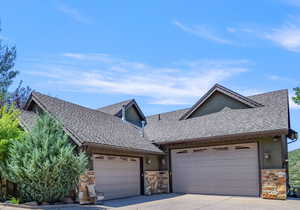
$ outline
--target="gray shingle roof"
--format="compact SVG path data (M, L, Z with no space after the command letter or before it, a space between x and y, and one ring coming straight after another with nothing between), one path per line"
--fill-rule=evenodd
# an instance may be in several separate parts
M129 100L101 108L97 110L84 107L36 92L32 92L32 99L38 103L43 108L53 115L63 123L67 131L80 143L93 143L148 152L161 152L152 142L159 144L170 143L178 141L186 141L198 139L207 139L214 137L237 135L242 135L274 131L282 133L289 130L288 90L280 90L272 92L246 97L262 105L261 106L245 109L224 109L218 112L184 120L180 120L183 115L191 108L149 116L147 118L147 124L145 128L145 137L142 137L139 129L129 123L124 122L119 118L113 115L119 112L123 105L129 104L134 100ZM26 111L22 113L21 121L24 126L30 129L34 123L37 116L31 112Z
M281 130L289 130L288 93L286 89L277 91L251 96L249 98L265 106L246 109L241 109L223 110L219 112L206 115L185 120L179 120L180 118L188 109L165 113L160 114L160 121L158 115L153 115L146 118L148 123L145 129L145 133L149 139L158 143L163 143L196 139L202 139L206 138L230 135L253 133Z
M98 110L111 115L117 115L122 109L122 107L127 105L133 101L133 99L128 99L130 100L127 100L114 104L102 107L97 109Z
M88 108L62 100L42 94L38 92L33 92L31 98L36 102L45 110L62 122L66 130L70 132L80 143L94 143L103 145L123 148L148 152L155 152L161 153L161 151L149 141L141 135L140 130L128 123L124 122L119 118L103 112L101 111ZM25 111L21 116L21 122L27 127L31 127L34 122L34 117L37 117L31 112Z

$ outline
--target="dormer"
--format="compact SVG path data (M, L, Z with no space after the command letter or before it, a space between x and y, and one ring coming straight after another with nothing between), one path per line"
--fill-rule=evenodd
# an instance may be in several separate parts
M139 127L142 127L144 122L144 126L146 123L146 118L143 113L134 99L130 99L130 100L123 101L115 104L100 108L98 110L118 117L125 121L125 122L129 122Z
M241 95L237 93L218 84L216 84L191 107L179 120L191 119L190 118L198 117L222 111L226 111L234 109L246 109L258 107L263 106L263 105L251 99Z

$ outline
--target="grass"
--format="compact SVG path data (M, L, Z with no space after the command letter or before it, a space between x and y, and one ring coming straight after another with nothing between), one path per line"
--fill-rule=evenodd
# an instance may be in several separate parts
M290 152L289 153L289 171L290 185L293 186L299 186L300 188L300 149L296 149L298 150L294 150Z

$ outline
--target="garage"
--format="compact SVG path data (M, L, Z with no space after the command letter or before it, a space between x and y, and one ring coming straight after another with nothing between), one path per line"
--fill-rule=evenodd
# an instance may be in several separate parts
M171 157L173 192L182 193L214 194L225 195L230 195L259 196L258 158L257 145L256 143L249 144L229 145L195 148L171 150Z
M140 158L127 157L115 156L97 155L94 159L94 169L96 173L96 191L104 193L105 200L133 196L140 195Z

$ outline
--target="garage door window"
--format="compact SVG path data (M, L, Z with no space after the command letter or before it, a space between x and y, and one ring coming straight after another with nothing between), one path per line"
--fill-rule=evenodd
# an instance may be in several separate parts
M207 151L206 147L205 149L195 149L192 151L196 153L197 152L202 152Z
M183 151L178 151L177 154L181 154L188 153L188 151L186 150L181 150Z

